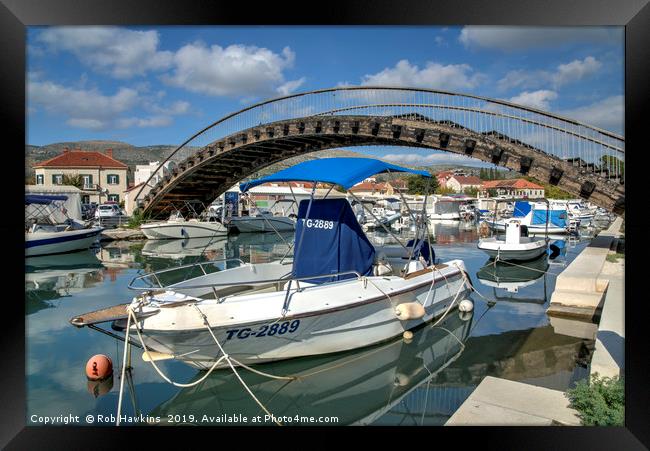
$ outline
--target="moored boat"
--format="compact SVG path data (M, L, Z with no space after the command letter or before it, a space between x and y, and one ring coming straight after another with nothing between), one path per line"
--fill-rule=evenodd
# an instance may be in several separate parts
M145 291L131 302L72 318L71 323L78 327L113 321L113 328L137 335L142 346L164 358L174 358L201 369L225 366L224 359L240 364L251 364L296 357L331 353L368 346L397 336L447 313L469 293L471 286L462 259L436 263L427 236L427 226L419 227L413 240L403 245L410 257L395 266L377 257L375 249L364 233L349 202L340 198L312 198L299 204L293 260L257 264L243 264L165 286L159 283L158 272L137 277L128 287ZM327 183L348 189L356 183L374 174L389 172L408 172L429 176L427 172L413 170L366 158L333 158L308 161L259 180L240 185L242 193L259 184L277 181L298 181ZM198 263L213 266L217 261ZM135 318L137 327L130 322Z
M505 237L501 238L495 237L481 238L476 246L494 259L518 261L533 260L547 251L547 241L544 239L534 239L528 236L526 225L521 224L521 220L512 218L505 221Z

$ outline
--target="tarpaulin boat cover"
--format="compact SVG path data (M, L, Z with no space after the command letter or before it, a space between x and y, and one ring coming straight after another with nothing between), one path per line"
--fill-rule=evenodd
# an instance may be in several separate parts
M375 257L375 250L361 228L347 199L333 198L331 199L314 199L309 209L310 200L306 199L300 202L296 226L295 239L296 250L294 255L293 270L293 276L297 278L329 274L334 274L346 271L355 271L363 275L372 275L372 268ZM325 277L306 280L311 283L318 283L355 278L355 273L337 276Z
M566 217L567 215L566 210L549 210L549 225L553 225L559 227L566 227ZM547 210L534 210L531 224L536 225L545 224L547 220Z
M63 195L47 195L25 194L25 205L39 204L40 205L47 205L55 201L64 201L68 199L68 197Z
M513 213L513 217L518 218L522 218L528 215L528 214L531 210L531 206L529 202L521 201L516 201L515 204Z
M424 176L431 177L429 172L411 169L398 166L379 160L367 158L325 158L306 161L263 178L240 184L240 190L244 192L256 186L270 182L288 182L293 181L314 182L324 182L342 186L346 190L367 178L376 174L390 172L408 172Z

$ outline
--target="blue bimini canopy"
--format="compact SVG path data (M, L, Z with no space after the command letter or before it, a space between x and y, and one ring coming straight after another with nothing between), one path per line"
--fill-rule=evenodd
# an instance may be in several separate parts
M513 213L513 217L516 218L521 218L526 217L531 210L532 208L529 202L523 201L516 201L515 204Z
M362 275L371 275L375 256L375 249L363 232L348 201L340 197L330 199L313 199L309 209L310 199L300 201L295 236L295 249L293 267L293 276L298 278L334 274L347 271L355 271ZM346 274L305 280L311 283L318 283L355 278L356 274Z
M66 201L69 197L62 195L43 195L25 194L25 205L37 204L42 205L46 205L51 203L55 201Z
M240 190L244 192L256 186L271 182L283 182L294 181L331 183L342 186L346 190L367 178L376 174L388 172L406 172L431 177L428 172L401 167L378 160L367 158L328 158L324 159L317 159L304 162L278 172L272 175L240 184Z

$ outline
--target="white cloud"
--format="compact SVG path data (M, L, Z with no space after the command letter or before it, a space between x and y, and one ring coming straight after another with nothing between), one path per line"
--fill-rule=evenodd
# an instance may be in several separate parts
M619 134L624 134L624 95L618 95L616 96L611 96L588 105L567 110L558 111L557 113L563 116L574 119L587 124L612 131Z
M476 87L484 80L484 75L477 73L473 73L473 69L468 64L444 65L432 62L427 62L424 68L420 69L417 65L410 64L408 60L401 60L392 68L386 68L378 73L364 76L361 85L413 87L447 90L470 90Z
M114 27L52 27L42 32L37 39L53 51L67 51L72 53L84 64L95 70L108 73L115 78L130 78L154 70L164 70L171 67L173 52L159 50L159 36L157 31L137 31Z
M174 69L172 75L163 75L163 80L168 84L194 92L217 96L244 96L268 95L281 89L297 88L302 82L298 80L285 83L283 71L293 65L295 54L286 46L280 55L268 49L253 46L233 45L223 48L217 45L209 47L202 43L197 42L180 48L173 57Z
M548 90L540 90L531 92L525 91L516 96L509 99L512 102L519 105L523 105L542 110L550 111L550 101L555 100L558 96L556 92Z
M547 71L539 70L535 71L519 70L514 70L507 73L498 83L498 88L502 91L515 88L534 89L542 87L546 85L551 85L556 89L564 85L578 81L594 74L598 72L603 64L591 55L581 60L577 59L565 64L561 64L553 71Z
M592 56L588 56L583 61L575 60L566 64L559 65L556 72L553 75L553 80L556 86L560 86L572 82L580 80L587 76L594 74L601 68L602 64Z
M134 117L117 119L115 122L115 128L127 128L136 127L140 128L157 127L161 127L171 125L172 121L171 117L167 116L152 116L154 117L142 118Z
M547 48L567 44L587 43L592 44L614 44L623 45L623 27L531 27L509 26L464 26L459 36L459 41L467 48L481 48L508 51L526 50L533 48Z
M282 85L275 89L280 94L284 96L289 95L299 88L305 81L306 79L305 77L301 77L300 79L288 81Z
M120 88L114 95L106 95L95 89L80 89L67 87L48 81L31 78L27 83L28 99L31 109L38 105L47 112L65 117L68 125L77 128L100 130L111 128L144 127L161 127L171 124L171 115L184 114L189 110L189 103L181 101L173 103L170 107L164 108L159 106L140 96L135 90L127 88ZM123 114L143 105L148 111L162 113L149 117L142 118L134 117L123 117Z
M472 158L445 152L438 152L424 155L413 153L393 153L380 156L381 159L388 161L415 166L425 166L445 164L460 164L468 166L484 165L484 163L478 160Z

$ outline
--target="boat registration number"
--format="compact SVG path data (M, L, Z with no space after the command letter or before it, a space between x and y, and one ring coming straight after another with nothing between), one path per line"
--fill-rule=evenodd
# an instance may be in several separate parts
M333 229L334 229L334 221L318 220L307 219L305 222L305 226L308 228Z
M300 320L296 319L296 320L289 322L267 324L263 325L257 330L249 328L237 329L231 329L226 331L228 341L234 338L243 339L250 337L259 337L279 335L283 335L287 333L292 333L296 332L300 324Z

